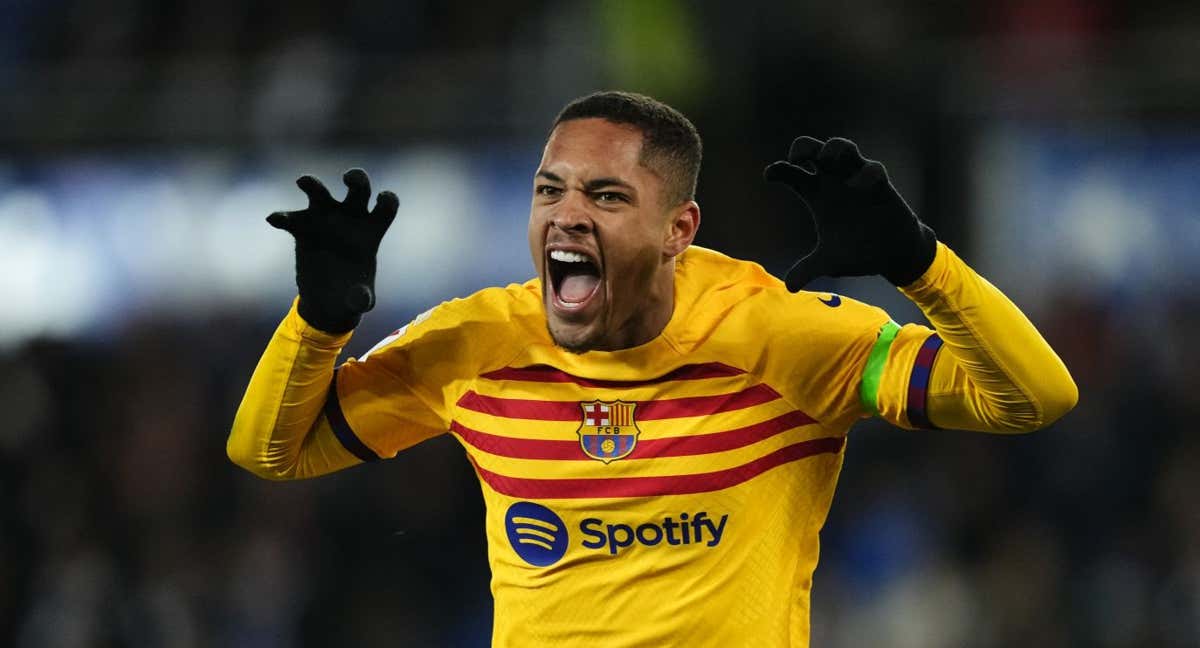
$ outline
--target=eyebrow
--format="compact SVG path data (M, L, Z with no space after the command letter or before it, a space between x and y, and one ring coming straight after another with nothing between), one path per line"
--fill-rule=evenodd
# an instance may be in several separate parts
M598 190L605 187L619 187L624 188L632 192L636 192L636 189L631 184L616 177L602 177L585 182L583 187L584 191L591 192ZM540 170L536 173L536 177L540 177L545 178L551 181L565 184L565 181L558 175L548 171Z
M619 187L624 188L632 192L636 191L632 185L618 178L610 177L605 177L589 181L584 184L584 189L589 192L598 190L604 187Z

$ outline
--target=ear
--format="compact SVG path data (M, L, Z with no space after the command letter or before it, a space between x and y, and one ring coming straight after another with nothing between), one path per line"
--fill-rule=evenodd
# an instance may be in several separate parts
M664 256L673 258L683 252L693 242L699 227L701 218L699 206L693 199L682 203L673 209L669 216L663 250Z

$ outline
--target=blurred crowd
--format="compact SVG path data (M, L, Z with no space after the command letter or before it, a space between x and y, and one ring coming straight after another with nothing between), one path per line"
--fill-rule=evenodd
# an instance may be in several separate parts
M560 104L594 88L616 86L656 94L692 115L705 138L701 244L757 260L776 272L812 242L810 228L789 196L758 190L758 171L798 134L851 135L886 164L909 201L969 262L989 246L973 219L972 142L994 124L1032 121L1050 129L1116 123L1146 130L1195 133L1200 110L1200 12L1183 4L1068 0L909 4L862 0L786 8L710 2L494 3L465 9L434 2L274 3L14 0L0 3L0 171L19 169L25 161L84 151L119 157L131 151L201 147L241 156L292 144L378 150L422 140L468 143L481 134L536 145ZM258 356L287 302L250 313L234 304L169 315L142 307L106 336L35 336L0 352L0 646L481 646L490 636L491 609L479 486L461 449L448 437L427 442L390 461L307 482L268 484L238 470L224 458L225 435ZM814 647L1200 646L1200 444L1190 427L1200 414L1200 292L1181 291L1152 299L1064 283L1039 296L1030 315L1068 365L1081 391L1079 407L1052 428L1019 439L948 431L905 432L869 420L853 429L813 588ZM370 316L349 350L357 354L422 308L408 304ZM991 262L988 275L1004 290L1024 260L1013 255L1011 276ZM877 284L823 284L872 301ZM246 228L260 228L263 214L247 214Z

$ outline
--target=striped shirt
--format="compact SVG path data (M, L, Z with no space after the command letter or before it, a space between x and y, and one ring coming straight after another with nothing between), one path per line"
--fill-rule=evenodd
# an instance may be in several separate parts
M844 454L846 432L857 419L876 414L903 427L928 426L924 394L941 340L924 326L894 324L882 310L843 297L804 292L792 294L758 265L692 246L677 264L675 312L662 334L644 345L619 351L572 354L555 346L546 331L538 281L487 290L443 304L381 342L370 354L339 367L324 412L343 447L364 461L378 460L447 430L461 443L479 478L487 512L485 522L496 607L494 642L497 646L706 645L804 646L808 644L809 593L819 550L818 533L827 515Z

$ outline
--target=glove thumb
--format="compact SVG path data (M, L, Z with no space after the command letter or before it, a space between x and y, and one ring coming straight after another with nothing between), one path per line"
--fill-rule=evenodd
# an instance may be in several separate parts
M799 291L816 278L828 274L818 248L806 256L795 262L785 275L785 283L788 290L793 293Z
M764 170L764 178L767 182L784 184L791 188L804 199L820 188L817 174L809 172L797 165L782 160L771 163Z
M296 222L291 212L276 212L269 215L266 219L267 223L273 227L279 229L295 234Z
M361 314L372 310L375 304L375 298L373 290L367 284L361 283L357 283L352 285L347 289L344 302L347 308L352 312L356 314Z

